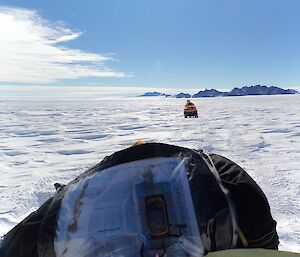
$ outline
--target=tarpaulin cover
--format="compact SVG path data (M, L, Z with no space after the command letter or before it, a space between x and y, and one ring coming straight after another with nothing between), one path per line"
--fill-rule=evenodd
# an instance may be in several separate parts
M65 186L61 186L44 205L21 222L5 236L0 248L0 257L26 257L91 256L93 251L124 257L145 256L162 246L161 238L149 236L149 231L145 202L153 192L158 198L163 196L162 205L167 207L168 230L166 234L166 256L191 256L195 256L218 250L242 247L255 247L276 249L278 245L278 237L276 231L276 223L272 218L267 200L260 188L243 169L233 162L219 155L206 154L201 151L165 144L151 143L128 148L108 156L100 163L85 172ZM249 244L244 246L237 234L239 228ZM148 170L154 170L147 179ZM153 212L153 217L163 214ZM149 186L151 176L153 183ZM92 241L97 243L92 246ZM86 255L81 254L85 250Z

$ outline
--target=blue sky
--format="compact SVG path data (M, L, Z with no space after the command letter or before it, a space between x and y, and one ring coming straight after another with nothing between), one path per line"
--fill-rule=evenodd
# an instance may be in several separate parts
M209 88L228 89L256 84L275 85L285 88L300 88L300 1L294 0L192 0L132 0L56 1L32 1L0 1L0 52L3 57L0 66L0 85L101 86L160 88L177 88L181 90L193 88ZM4 43L2 38L9 38Z

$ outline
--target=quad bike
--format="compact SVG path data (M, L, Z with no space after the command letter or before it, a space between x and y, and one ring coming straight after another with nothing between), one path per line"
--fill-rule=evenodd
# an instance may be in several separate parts
M193 117L198 118L198 115L197 110L195 106L189 106L185 108L184 111L184 116L185 118L189 117Z

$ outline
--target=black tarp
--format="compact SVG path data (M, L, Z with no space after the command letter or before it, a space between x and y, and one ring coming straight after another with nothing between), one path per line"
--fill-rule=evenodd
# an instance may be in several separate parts
M58 189L54 196L45 203L35 212L30 215L9 232L5 237L0 249L0 257L55 257L54 244L57 217L64 194L71 184L92 174L113 166L128 162L156 157L186 157L190 159L187 173L196 216L204 247L206 252L229 248L245 247L240 240L235 243L230 231L232 227L230 219L231 214L227 199L205 161L206 157L203 152L166 144L150 143L131 147L108 156L101 162L85 172L65 186ZM249 243L247 247L271 248L276 250L279 242L276 230L276 223L271 216L269 204L263 192L255 182L243 169L233 162L219 155L209 154L216 168L224 187L229 190L235 209L238 226ZM199 188L208 192L205 196L199 192Z

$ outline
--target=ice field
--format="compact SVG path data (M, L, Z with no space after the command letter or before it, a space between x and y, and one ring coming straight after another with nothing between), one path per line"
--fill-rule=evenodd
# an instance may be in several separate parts
M50 99L38 100L32 99L0 100L0 235L4 234L29 213L39 207L55 190L53 184L57 182L66 183L88 168L114 152L129 147L136 139L143 139L148 142L163 142L193 148L198 148L223 155L239 164L253 177L263 190L269 200L273 217L278 223L277 228L280 239L280 249L300 252L300 95L281 95L277 96L260 96L192 99L198 108L199 119L183 118L183 107L186 99L162 98L112 98L77 100Z

